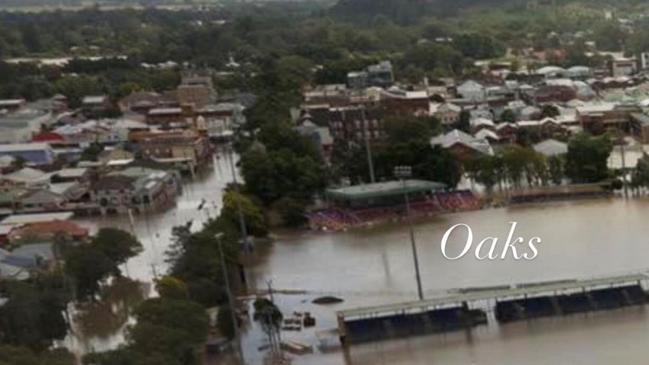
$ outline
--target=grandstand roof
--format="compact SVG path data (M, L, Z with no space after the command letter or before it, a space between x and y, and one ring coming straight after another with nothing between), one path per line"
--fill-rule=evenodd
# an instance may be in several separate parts
M645 272L631 274L589 279L574 279L555 281L501 286L490 288L475 288L464 291L449 292L448 295L419 301L382 305L342 310L337 312L338 318L357 318L380 317L395 313L418 312L436 307L466 302L470 302L508 298L518 298L528 296L537 296L579 291L585 288L590 290L622 285L634 282L639 282L649 280L649 274Z
M421 180L405 180L404 182L400 181L392 181L368 184L357 185L335 189L331 189L327 190L327 196L335 199L350 200L358 200L381 197L402 195L406 193L417 193L443 189L447 186L443 183Z

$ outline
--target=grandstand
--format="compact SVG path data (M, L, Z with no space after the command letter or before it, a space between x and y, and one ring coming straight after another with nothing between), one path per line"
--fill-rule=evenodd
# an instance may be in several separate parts
M390 338L450 331L473 327L487 323L486 313L493 310L495 318L501 324L517 321L603 310L607 310L649 303L649 298L643 286L649 279L647 273L635 274L583 280L568 280L527 284L509 285L487 288L450 291L449 295L425 300L343 310L337 312L339 337L343 344L382 340Z
M347 336L346 340L350 343L360 343L385 339L454 331L473 327L487 323L487 317L485 312L481 310L470 310L461 306L456 306L426 311L418 313L402 313L384 317L364 318L346 322Z
M326 195L328 203L327 208L308 213L311 229L333 231L344 230L348 228L396 221L403 217L406 210L404 196L408 193L412 217L423 217L446 212L451 212L480 209L483 204L468 190L445 192L445 185L441 183L421 180L406 180L366 184L327 190Z

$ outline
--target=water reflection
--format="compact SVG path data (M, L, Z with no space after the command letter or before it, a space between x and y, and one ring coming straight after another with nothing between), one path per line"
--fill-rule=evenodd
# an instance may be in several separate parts
M101 339L106 339L112 336L122 328L128 321L134 308L145 299L148 294L150 285L124 278L118 278L111 283L111 285L103 288L100 294L100 301L78 305L74 321L76 335L86 339L98 338Z
M152 285L122 277L115 279L107 286L103 287L99 296L100 300L94 302L69 305L68 315L71 320L71 327L68 336L62 343L80 357L85 353L102 351L115 348L124 342L126 329L132 322L132 312L137 305L150 295Z

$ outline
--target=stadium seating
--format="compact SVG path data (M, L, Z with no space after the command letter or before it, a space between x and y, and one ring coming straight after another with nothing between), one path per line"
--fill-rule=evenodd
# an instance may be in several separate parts
M313 229L335 231L347 229L352 227L393 221L398 219L404 215L405 207L402 203L394 206L359 209L329 208L313 212L307 215ZM441 213L481 209L481 202L471 191L465 190L450 192L440 192L418 200L413 200L410 205L412 217L425 216Z

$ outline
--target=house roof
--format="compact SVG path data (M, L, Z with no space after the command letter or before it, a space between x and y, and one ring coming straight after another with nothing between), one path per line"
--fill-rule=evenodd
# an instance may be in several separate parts
M58 195L63 195L70 191L72 189L81 185L77 182L65 182L63 183L53 183L49 184L49 191Z
M165 115L182 114L182 108L153 108L155 109L151 109L148 111L148 115Z
M43 172L43 171L27 167L26 167L4 176L3 175L3 179L17 182L32 183L44 182L50 178L50 174Z
M493 150L487 141L483 139L478 139L458 129L455 129L445 134L432 138L430 142L432 146L440 146L443 148L450 148L455 145L460 144L475 150L481 153L489 155L493 155Z
M82 103L85 104L100 104L104 103L107 99L107 96L103 95L98 95L100 96L86 96L82 99Z
M0 261L0 278L7 279L18 280L23 281L21 280L26 280L30 278L30 275L28 271L18 266L7 263L2 262L4 261Z
M495 127L495 123L491 120L486 118L477 117L479 118L474 118L470 120L470 123L471 127L488 126Z
M481 84L473 80L467 80L458 86L457 89L484 89L484 86Z
M540 153L548 157L562 155L567 154L568 150L568 147L566 143L561 142L554 139L548 139L534 145L533 148L536 152Z
M476 139L487 139L500 140L500 137L494 131L487 129L483 128L474 135Z
M54 132L42 132L33 136L32 139L33 142L48 142L53 141L57 142L64 141L65 139L62 135Z
M2 168L11 166L15 161L16 160L13 156L7 155L3 155L1 156L0 157L0 167Z
M84 237L89 234L89 230L71 221L57 220L46 222L39 222L27 224L18 228L14 228L10 235L11 240L18 240L29 237L40 237L44 235L55 235L59 233L63 233L75 237Z
M514 123L504 122L506 123L500 123L496 125L496 129L499 131L503 129L508 127L511 128L518 128L518 125Z
M583 114L597 113L601 113L614 110L616 105L615 103L589 103L591 104L586 104L582 106L579 106L576 108L578 113Z
M19 152L29 151L50 150L50 145L46 143L36 142L31 143L27 143L7 144L0 145L0 153Z
M541 68L536 71L537 74L546 75L556 73L562 73L566 71L565 69L557 66L546 66Z
M5 260L6 263L10 263L25 268L31 268L39 266L39 260L51 261L55 260L55 256L52 243L37 243L31 244L22 245L12 251L10 255Z
M444 189L447 185L437 182L418 180L405 180L404 182L398 181L392 181L376 183L357 185L335 189L330 189L326 191L327 195L333 198L348 200L358 200L381 197L402 195L406 193L427 192Z
M53 173L57 176L61 178L80 178L84 176L87 172L89 170L86 168L66 168Z
M5 225L18 225L39 222L44 222L58 220L68 220L72 218L74 214L73 212L58 212L56 213L46 213L26 214L22 214L12 215L6 218L0 222L0 224Z

